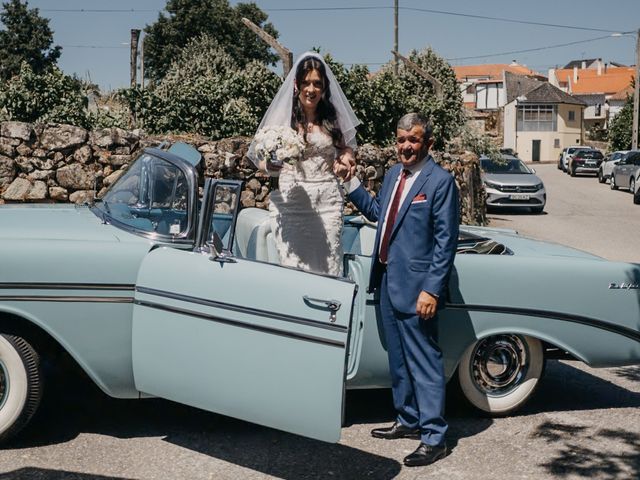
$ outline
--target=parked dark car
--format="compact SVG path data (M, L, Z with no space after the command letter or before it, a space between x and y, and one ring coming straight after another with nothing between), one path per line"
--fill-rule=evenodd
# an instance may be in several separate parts
M568 163L569 159L577 150L582 149L589 149L592 147L586 146L577 145L569 147L565 147L560 154L557 166L558 169L564 172L568 172Z
M599 150L593 149L579 149L568 159L568 172L573 178L579 173L587 173L597 175L600 166L605 157Z
M610 187L613 191L619 188L627 188L631 193L635 193L636 180L640 171L640 150L632 150L625 154L614 167L611 174Z

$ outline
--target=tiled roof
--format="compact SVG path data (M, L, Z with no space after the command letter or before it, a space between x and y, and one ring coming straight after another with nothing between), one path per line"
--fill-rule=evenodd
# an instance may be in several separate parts
M522 96L527 98L519 103L560 103L582 105L586 104L580 100L566 93L547 82L543 82L533 79L505 72L504 76L507 95L507 103L514 101L517 97Z
M468 79L480 78L502 80L503 71L507 71L515 74L539 76L537 72L531 70L525 66L520 65L498 64L483 64L479 65L452 66L452 67L459 82Z
M610 97L611 100L626 100L628 96L633 96L633 89L630 84L627 87L621 90Z
M555 74L558 81L563 87L570 81L571 83L571 92L583 94L596 93L614 94L624 89L631 83L631 79L635 77L635 68L629 67L609 67L606 72L602 69L601 75L598 75L596 69L578 69L578 82L574 83L574 69L562 69L556 70Z
M592 64L598 60L599 59L585 59L583 60L573 60L563 67L563 69L572 69L575 67L581 68L583 61L588 66L592 65Z

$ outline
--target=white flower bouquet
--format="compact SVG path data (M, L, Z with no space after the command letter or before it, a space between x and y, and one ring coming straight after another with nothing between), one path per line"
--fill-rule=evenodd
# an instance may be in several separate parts
M256 155L259 159L264 160L274 166L281 167L285 162L294 165L302 156L305 146L303 138L296 131L289 127L285 126L267 126L259 130L255 136L255 149Z

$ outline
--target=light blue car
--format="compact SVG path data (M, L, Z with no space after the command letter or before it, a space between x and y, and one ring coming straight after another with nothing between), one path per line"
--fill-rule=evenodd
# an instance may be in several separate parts
M332 443L340 438L345 389L389 387L387 357L380 332L376 294L366 292L375 228L360 217L347 218L344 231L345 277L339 278L278 266L267 212L253 208L239 209L240 182L210 179L199 187L198 153L182 144L167 151L148 149L95 205L3 205L0 211L0 440L7 440L27 424L37 410L43 387L41 363L46 358L66 351L106 394L120 398L156 396ZM519 408L532 394L541 377L546 358L572 357L599 368L640 363L640 265L612 262L559 245L531 240L505 230L464 226L440 324L440 342L444 350L446 373L475 407L491 414L503 414Z

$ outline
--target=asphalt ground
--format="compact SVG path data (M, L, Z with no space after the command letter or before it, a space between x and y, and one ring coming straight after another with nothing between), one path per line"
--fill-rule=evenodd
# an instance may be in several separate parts
M549 361L542 381L529 403L516 415L503 418L486 418L452 395L447 402L449 456L429 467L403 468L401 459L417 447L416 440L382 441L369 436L370 429L390 423L395 418L388 390L347 392L346 421L340 444L326 444L158 399L118 400L107 397L81 375L50 378L41 411L22 437L0 449L0 479L264 479L273 478L292 479L640 479L640 366L606 369L591 369L578 362ZM555 169L553 163L535 166L547 186L549 201L544 214L535 215L513 211L490 214L492 225L513 228L525 235L571 245L613 260L639 261L640 207L633 205L628 192L612 192L592 177L572 178Z

